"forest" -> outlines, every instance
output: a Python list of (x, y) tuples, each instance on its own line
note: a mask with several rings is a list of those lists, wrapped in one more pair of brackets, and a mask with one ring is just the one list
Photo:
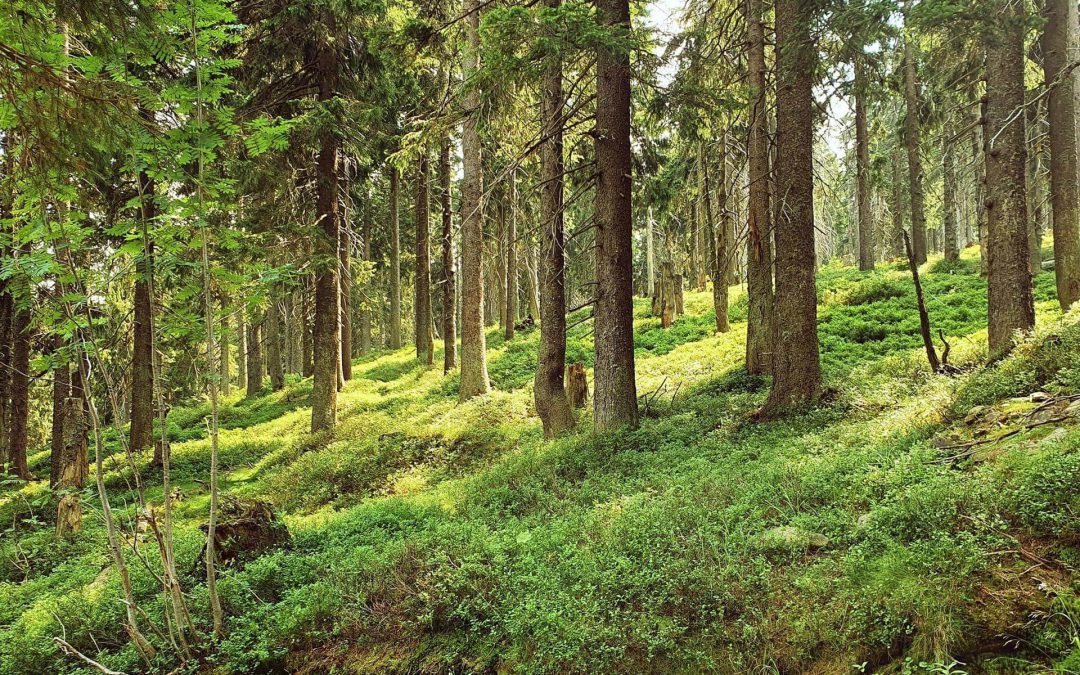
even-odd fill
[(883, 673), (887, 674), (1080, 673), (1080, 30), (1077, 0), (9, 0), (0, 6), (0, 675), (177, 673)]

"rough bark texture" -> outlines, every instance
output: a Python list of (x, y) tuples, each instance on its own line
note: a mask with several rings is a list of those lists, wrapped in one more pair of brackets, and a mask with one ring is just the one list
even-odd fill
[(856, 145), (856, 187), (857, 209), (858, 253), (859, 269), (865, 271), (874, 269), (875, 264), (875, 238), (870, 206), (870, 164), (869, 141), (865, 100), (867, 88), (864, 60), (861, 54), (854, 58), (854, 90)]
[[(540, 256), (539, 263), (540, 282), (545, 290), (539, 297), (540, 325), (538, 364), (534, 385), (534, 401), (547, 437), (552, 437), (574, 427), (575, 421), (567, 396), (564, 377), (566, 344), (565, 292), (564, 191), (564, 163), (563, 126), (564, 102), (561, 61), (553, 59), (545, 67), (541, 82), (540, 120), (542, 137), (541, 152)], [(547, 7), (558, 8), (562, 0), (546, 0)]]
[[(14, 307), (13, 300), (8, 288), (8, 282), (0, 279), (0, 364), (10, 364), (12, 353), (12, 324)], [(0, 367), (0, 471), (7, 462), (8, 430), (11, 372), (10, 368)]]
[[(52, 406), (51, 429), (50, 464), (50, 486), (57, 486), (65, 440), (64, 424), (65, 420), (65, 402), (71, 396), (70, 377), (70, 367), (65, 360), (52, 370)], [(53, 346), (57, 359), (63, 359), (61, 352), (65, 343), (61, 336), (53, 336)]]
[[(336, 422), (336, 406), (339, 365), (339, 306), (340, 296), (337, 273), (340, 219), (338, 197), (339, 169), (339, 140), (328, 130), (324, 130), (317, 162), (316, 187), (316, 213), (320, 228), (314, 244), (314, 251), (319, 267), (316, 280), (313, 338), (313, 370), (311, 431), (319, 431), (333, 428)], [(318, 98), (320, 102), (327, 102), (336, 95), (338, 76), (337, 53), (325, 36), (320, 40), (317, 56)]]
[[(595, 348), (594, 383), (594, 426), (598, 431), (638, 424), (633, 339), (632, 295), (632, 261), (630, 109), (630, 55), (622, 50), (601, 48), (596, 56), (597, 96), (595, 134), (597, 169), (595, 200), (596, 242), (596, 300), (594, 308)], [(630, 14), (628, 0), (596, 0), (597, 18), (601, 25), (622, 37), (630, 30)]]
[(456, 279), (455, 260), (453, 248), (453, 226), (450, 154), (450, 142), (447, 136), (441, 145), (438, 171), (439, 175), (442, 228), (441, 234), (442, 248), (443, 285), (442, 292), (442, 334), (444, 345), (444, 374), (457, 366), (456, 351), (457, 330), (456, 319)]
[(239, 388), (246, 388), (247, 378), (248, 344), (247, 335), (248, 331), (247, 326), (243, 310), (237, 313), (237, 341), (238, 347), (237, 370), (237, 383)]
[(389, 197), (390, 205), (389, 223), (390, 263), (389, 269), (390, 281), (390, 303), (388, 333), (387, 332), (388, 346), (392, 349), (399, 349), (402, 343), (401, 318), (401, 288), (399, 203), (400, 183), (398, 170), (391, 166), (389, 170), (390, 174), (390, 193)]
[(771, 242), (772, 230), (769, 185), (768, 119), (766, 101), (766, 73), (763, 16), (764, 9), (761, 0), (746, 0), (746, 12), (749, 36), (748, 47), (749, 81), (753, 94), (753, 103), (750, 113), (747, 147), (749, 180), (747, 212), (747, 283), (748, 305), (746, 348), (746, 366), (748, 373), (756, 375), (767, 373), (771, 365), (770, 332), (769, 323), (772, 315), (773, 295), (772, 250)]
[(261, 392), (263, 384), (262, 346), (263, 338), (262, 322), (261, 318), (252, 316), (248, 319), (246, 339), (247, 346), (246, 363), (246, 396), (255, 396)]
[[(151, 293), (151, 280), (153, 261), (152, 245), (148, 242), (136, 261), (137, 274), (134, 286), (130, 413), (130, 436), (129, 447), (132, 452), (142, 451), (153, 446), (154, 391), (153, 370), (153, 307)], [(145, 228), (149, 229), (157, 215), (156, 205), (154, 199), (156, 188), (154, 181), (144, 173), (140, 173), (139, 178), (141, 199), (140, 218)]]
[(11, 365), (8, 452), (11, 474), (28, 481), (32, 478), (28, 468), (27, 457), (28, 430), (31, 334), (31, 312), (27, 299), (16, 300), (12, 329), (12, 352)]
[(720, 223), (714, 227), (714, 215), (711, 196), (712, 192), (707, 157), (703, 152), (699, 157), (699, 164), (702, 177), (702, 190), (704, 195), (705, 231), (712, 242), (712, 258), (709, 262), (709, 271), (713, 284), (712, 290), (716, 330), (722, 333), (730, 330), (728, 313), (729, 297), (729, 286), (725, 271), (733, 246), (728, 237), (731, 215), (728, 205), (729, 197), (727, 189), (727, 136), (725, 132), (720, 139), (720, 158), (718, 164), (720, 168), (717, 189), (717, 204), (720, 216)]
[(353, 286), (352, 265), (353, 231), (348, 223), (340, 222), (339, 264), (340, 316), (340, 362), (342, 380), (347, 381), (352, 378), (352, 305), (351, 298)]
[[(463, 175), (461, 193), (462, 222), (461, 229), (462, 262), (461, 269), (461, 371), (459, 399), (464, 401), (489, 391), (484, 323), (483, 255), (484, 251), (483, 225), (484, 221), (482, 148), (479, 134), (480, 92), (471, 84), (466, 93), (464, 105), (467, 116), (463, 123), (462, 143), (463, 153)], [(463, 71), (464, 81), (469, 82), (480, 65), (479, 17), (481, 4), (478, 0), (469, 0), (467, 7), (466, 35), (468, 43)]]
[(776, 0), (776, 27), (778, 56), (777, 79), (777, 156), (784, 158), (777, 168), (778, 219), (775, 225), (776, 253), (775, 269), (776, 279), (773, 331), (772, 387), (762, 412), (763, 417), (773, 416), (789, 408), (817, 402), (821, 392), (821, 378), (817, 332), (813, 198), (813, 76), (815, 56), (814, 42), (809, 32), (813, 17), (814, 0)]
[(956, 181), (957, 180), (955, 162), (955, 145), (946, 140), (943, 149), (943, 235), (944, 239), (943, 246), (945, 259), (949, 261), (955, 261), (959, 259), (959, 246), (957, 222)]
[(506, 261), (505, 312), (503, 317), (504, 327), (504, 339), (509, 340), (514, 338), (515, 323), (517, 318), (518, 274), (517, 245), (517, 231), (518, 199), (516, 171), (512, 171), (509, 180), (508, 214), (505, 239)]
[(986, 170), (988, 226), (988, 332), (990, 357), (997, 358), (1011, 349), (1015, 332), (1030, 330), (1034, 325), (1034, 309), (1029, 261), (1026, 194), (1026, 160), (1025, 127), (1023, 115), (1010, 119), (1014, 112), (1022, 108), (1025, 100), (1024, 5), (1008, 0), (993, 0), (993, 23), (987, 26), (986, 92)]
[(921, 134), (918, 101), (918, 85), (915, 59), (910, 39), (904, 39), (904, 63), (906, 114), (905, 118), (904, 135), (908, 161), (912, 241), (913, 251), (919, 264), (925, 263), (927, 258), (927, 239), (925, 217), (923, 176), (920, 152)]
[(267, 310), (265, 323), (266, 331), (265, 337), (267, 366), (271, 383), (272, 391), (279, 391), (284, 388), (285, 381), (284, 376), (284, 364), (281, 347), (282, 341), (282, 324), (280, 303), (273, 299)]
[(1049, 126), (1050, 164), (1050, 191), (1056, 283), (1059, 302), (1063, 309), (1069, 308), (1080, 296), (1080, 180), (1078, 176), (1077, 133), (1077, 70), (1064, 71), (1071, 58), (1075, 58), (1077, 46), (1077, 4), (1071, 0), (1045, 0), (1047, 22), (1042, 40), (1042, 47), (1046, 82), (1053, 84), (1047, 102)]
[(221, 389), (223, 395), (228, 396), (231, 390), (230, 367), (230, 341), (231, 335), (229, 314), (227, 309), (222, 313), (221, 324), (221, 338), (219, 344), (219, 375), (221, 379)]
[(430, 232), (430, 166), (427, 152), (422, 152), (418, 163), (415, 210), (416, 238), (415, 246), (416, 278), (414, 286), (414, 314), (415, 324), (414, 329), (416, 357), (428, 365), (433, 365), (434, 347), (432, 328), (432, 309), (430, 275), (430, 248), (429, 244)]

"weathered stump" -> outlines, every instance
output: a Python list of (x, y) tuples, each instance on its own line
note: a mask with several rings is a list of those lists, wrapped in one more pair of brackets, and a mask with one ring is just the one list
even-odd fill
[[(226, 497), (222, 499), (221, 511), (215, 529), (215, 561), (219, 567), (233, 567), (240, 568), (266, 551), (291, 545), (291, 536), (286, 526), (274, 512), (269, 504), (261, 500)], [(205, 564), (206, 548), (205, 543), (195, 563), (193, 574), (205, 579)], [(209, 529), (205, 524), (200, 527), (204, 533)]]
[(571, 407), (575, 409), (583, 408), (588, 400), (589, 393), (585, 368), (584, 364), (578, 363), (574, 363), (567, 366), (566, 381), (566, 387), (567, 397)]
[(66, 398), (63, 404), (63, 448), (58, 459), (57, 478), (57, 488), (61, 495), (57, 508), (56, 526), (55, 533), (58, 538), (72, 538), (82, 531), (82, 509), (79, 491), (84, 485), (88, 470), (86, 422), (81, 400), (77, 398)]

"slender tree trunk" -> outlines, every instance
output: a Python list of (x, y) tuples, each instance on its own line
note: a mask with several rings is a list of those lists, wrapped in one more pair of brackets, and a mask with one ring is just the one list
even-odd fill
[(727, 186), (727, 134), (725, 130), (719, 141), (720, 155), (718, 163), (719, 169), (717, 192), (720, 221), (713, 234), (714, 225), (708, 158), (702, 151), (699, 144), (699, 169), (701, 173), (702, 191), (704, 195), (704, 205), (705, 219), (703, 228), (713, 242), (713, 256), (708, 265), (713, 284), (713, 300), (716, 330), (721, 333), (728, 332), (730, 328), (728, 315), (729, 295), (729, 282), (725, 273), (733, 246), (729, 238), (731, 212), (728, 207), (729, 197)]
[(495, 297), (493, 322), (505, 327), (507, 300), (506, 296), (507, 278), (507, 239), (508, 201), (507, 192), (504, 188), (497, 203), (496, 215), (496, 247), (494, 289), (493, 297)]
[(1056, 284), (1059, 303), (1062, 309), (1067, 309), (1080, 298), (1080, 185), (1077, 142), (1078, 129), (1077, 72), (1068, 64), (1077, 52), (1077, 4), (1071, 0), (1045, 0), (1046, 22), (1042, 39), (1042, 47), (1046, 81), (1051, 84), (1047, 107), (1049, 123), (1050, 165), (1050, 192)]
[(539, 319), (540, 313), (539, 265), (537, 251), (537, 246), (532, 234), (528, 234), (525, 242), (526, 264), (528, 279), (528, 295), (529, 307), (527, 316), (535, 321)]
[(892, 230), (891, 235), (894, 253), (901, 252), (903, 247), (904, 217), (905, 208), (902, 185), (902, 158), (899, 145), (893, 146), (892, 157)]
[(511, 172), (509, 179), (508, 215), (506, 237), (506, 277), (505, 296), (504, 337), (506, 341), (514, 338), (517, 313), (518, 281), (517, 232), (518, 198), (516, 170)]
[(399, 196), (400, 186), (399, 171), (391, 165), (390, 170), (390, 305), (388, 338), (389, 342), (388, 346), (392, 349), (397, 349), (401, 347), (402, 340), (401, 321), (401, 285), (400, 252)]
[(997, 358), (1011, 349), (1016, 331), (1028, 331), (1034, 326), (1034, 309), (1029, 261), (1026, 195), (1026, 141), (1024, 115), (1015, 116), (1014, 111), (1023, 109), (1025, 99), (1024, 73), (1025, 69), (1024, 30), (1025, 13), (1023, 5), (1009, 0), (994, 0), (986, 15), (994, 17), (987, 27), (986, 94), (986, 159), (988, 230), (988, 329), (990, 357)]
[(777, 155), (785, 159), (777, 167), (777, 195), (782, 202), (775, 227), (776, 241), (776, 287), (773, 328), (772, 388), (761, 412), (763, 417), (774, 416), (789, 408), (817, 402), (821, 392), (821, 377), (817, 331), (813, 197), (813, 82), (815, 47), (811, 32), (814, 5), (812, 0), (776, 0), (777, 66)]
[[(463, 401), (488, 392), (490, 387), (487, 369), (484, 324), (483, 254), (484, 248), (483, 168), (482, 150), (479, 132), (480, 93), (475, 86), (470, 86), (466, 92), (464, 107), (467, 114), (463, 124), (462, 144), (463, 150), (463, 175), (461, 193), (462, 225), (461, 244), (462, 251), (461, 282), (462, 289), (461, 352), (461, 379), (458, 399)], [(468, 44), (464, 61), (464, 81), (469, 82), (480, 66), (479, 16), (481, 8), (480, 0), (467, 0), (468, 14), (465, 31)]]
[(340, 324), (340, 338), (341, 376), (344, 381), (352, 380), (352, 305), (353, 273), (352, 264), (353, 234), (351, 224), (342, 221), (339, 225), (340, 229), (341, 243), (339, 248)]
[(65, 445), (65, 403), (71, 394), (70, 368), (67, 362), (63, 360), (62, 352), (64, 345), (64, 339), (59, 336), (53, 336), (53, 343), (54, 355), (61, 361), (53, 368), (52, 397), (51, 437), (50, 458), (50, 486), (56, 486), (59, 478)]
[[(540, 339), (537, 370), (534, 385), (534, 402), (544, 428), (545, 436), (551, 438), (572, 428), (576, 422), (566, 394), (565, 383), (566, 324), (564, 214), (564, 161), (563, 130), (564, 102), (561, 60), (553, 55), (545, 65), (540, 84), (540, 119), (542, 138), (541, 146), (540, 275), (545, 291), (539, 298)], [(562, 0), (544, 0), (547, 7), (557, 10)]]
[(646, 220), (646, 253), (647, 295), (652, 296), (656, 294), (656, 288), (654, 230), (655, 226), (654, 221), (652, 207), (648, 208)]
[(747, 282), (748, 310), (746, 348), (746, 369), (750, 374), (759, 375), (768, 372), (771, 366), (770, 329), (769, 324), (773, 314), (772, 231), (769, 184), (770, 180), (764, 27), (763, 22), (764, 10), (762, 0), (746, 0), (745, 9), (749, 35), (748, 48), (749, 80), (753, 98), (750, 113), (747, 147), (749, 180), (747, 212)]
[(416, 232), (416, 278), (414, 286), (415, 347), (417, 358), (429, 365), (433, 365), (434, 345), (432, 330), (432, 309), (430, 259), (430, 170), (429, 159), (426, 151), (422, 151), (419, 159), (417, 177), (415, 214)]
[(910, 37), (904, 37), (904, 72), (906, 111), (904, 133), (908, 160), (912, 239), (913, 251), (919, 265), (927, 261), (927, 238), (925, 218), (923, 175), (920, 151), (920, 128), (918, 100), (918, 85), (915, 59)]
[(267, 362), (272, 391), (279, 391), (284, 388), (284, 364), (281, 347), (282, 341), (282, 324), (280, 304), (276, 299), (272, 299), (265, 316), (266, 336), (265, 334)]
[(237, 371), (237, 386), (240, 388), (246, 388), (247, 380), (248, 344), (247, 336), (248, 330), (247, 323), (245, 319), (245, 312), (242, 310), (237, 313), (237, 336), (238, 346)]
[(28, 299), (23, 299), (20, 303), (17, 299), (12, 328), (12, 356), (11, 363), (8, 453), (11, 473), (25, 481), (33, 478), (29, 471), (27, 457), (28, 431), (31, 335), (31, 312)]
[[(0, 280), (0, 364), (12, 364), (13, 316), (14, 310), (13, 299), (9, 291), (7, 280)], [(12, 373), (12, 369), (8, 367), (0, 367), (0, 472), (4, 469), (8, 461), (7, 449), (9, 437), (10, 387)]]
[[(634, 359), (632, 249), (630, 81), (630, 54), (622, 49), (602, 47), (597, 53), (596, 113), (595, 136), (597, 171), (595, 199), (596, 243), (596, 298), (594, 309), (595, 355), (594, 378), (594, 426), (598, 431), (637, 425), (637, 403)], [(629, 0), (596, 0), (597, 19), (602, 26), (615, 32), (621, 39), (628, 37), (630, 26)]]
[[(340, 219), (338, 194), (339, 178), (339, 140), (327, 129), (322, 135), (317, 164), (316, 187), (316, 213), (320, 228), (315, 241), (314, 250), (319, 266), (316, 279), (313, 339), (313, 372), (311, 429), (314, 433), (335, 427), (338, 377), (340, 367), (339, 340), (340, 294), (337, 275)], [(318, 98), (320, 102), (327, 102), (337, 94), (338, 70), (336, 47), (329, 43), (329, 36), (321, 36), (317, 50), (317, 68)]]
[(246, 364), (246, 396), (256, 396), (261, 392), (263, 385), (263, 361), (262, 352), (263, 332), (262, 317), (250, 316), (247, 322), (247, 330), (246, 341), (247, 345)]
[(219, 343), (219, 375), (221, 379), (221, 391), (224, 396), (229, 396), (231, 391), (230, 344), (231, 332), (229, 314), (227, 308), (223, 308), (221, 323), (221, 337)]
[(859, 242), (859, 269), (863, 271), (872, 270), (875, 265), (875, 251), (874, 230), (870, 207), (870, 164), (869, 141), (865, 100), (867, 91), (867, 80), (865, 72), (864, 57), (860, 54), (854, 58), (854, 69), (855, 79), (854, 88), (856, 144), (856, 167), (857, 223)]
[(153, 446), (153, 403), (154, 393), (153, 370), (153, 301), (151, 295), (151, 276), (153, 272), (153, 249), (149, 239), (145, 234), (157, 216), (155, 197), (156, 189), (155, 182), (143, 171), (138, 177), (141, 202), (140, 209), (140, 218), (144, 233), (144, 248), (135, 261), (137, 274), (134, 287), (133, 334), (130, 410), (130, 451), (137, 453)]
[(440, 150), (439, 167), (440, 200), (442, 223), (442, 256), (443, 276), (442, 299), (443, 308), (442, 325), (442, 334), (444, 345), (444, 374), (457, 366), (456, 351), (457, 330), (456, 325), (456, 281), (455, 258), (453, 248), (453, 223), (451, 181), (450, 140), (448, 135), (443, 138)]
[(959, 261), (959, 248), (957, 224), (956, 183), (955, 152), (955, 145), (946, 139), (942, 152), (943, 162), (943, 218), (944, 254), (946, 261)]

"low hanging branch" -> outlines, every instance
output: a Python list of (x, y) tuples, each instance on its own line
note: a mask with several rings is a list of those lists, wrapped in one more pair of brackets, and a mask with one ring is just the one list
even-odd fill
[(908, 262), (915, 288), (920, 321), (920, 329), (925, 349), (932, 371), (936, 373), (941, 370), (941, 363), (938, 358), (934, 344), (932, 340), (930, 323), (926, 307), (917, 264), (913, 254), (909, 236), (905, 229), (903, 235)]

